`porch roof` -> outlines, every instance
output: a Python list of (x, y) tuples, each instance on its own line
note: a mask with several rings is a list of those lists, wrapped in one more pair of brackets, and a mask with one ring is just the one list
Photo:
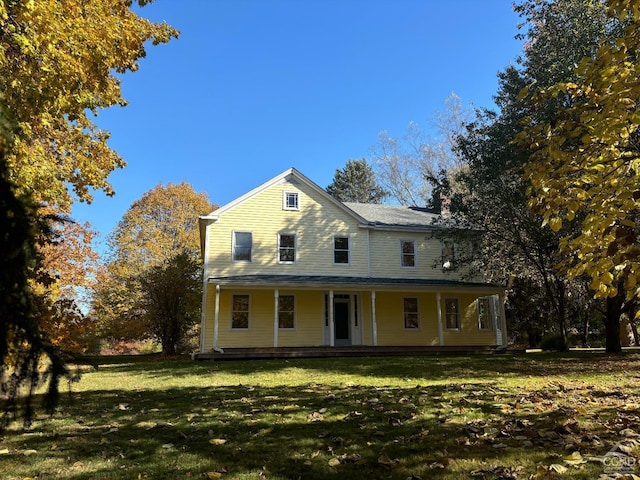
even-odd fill
[(342, 289), (346, 288), (361, 290), (414, 290), (439, 291), (471, 291), (478, 293), (496, 294), (504, 291), (504, 287), (494, 284), (478, 282), (471, 282), (437, 279), (394, 278), (305, 275), (263, 275), (256, 275), (212, 276), (208, 278), (208, 283), (223, 286), (262, 288)]

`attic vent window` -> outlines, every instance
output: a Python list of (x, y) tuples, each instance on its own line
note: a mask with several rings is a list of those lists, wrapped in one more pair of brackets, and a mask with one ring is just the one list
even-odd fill
[(283, 199), (283, 210), (299, 210), (299, 197), (298, 192), (284, 192)]

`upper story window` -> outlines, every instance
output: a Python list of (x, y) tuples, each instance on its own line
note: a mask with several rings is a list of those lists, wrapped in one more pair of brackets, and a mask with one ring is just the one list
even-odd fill
[(349, 247), (349, 236), (334, 236), (334, 264), (349, 264), (350, 260)]
[(296, 234), (279, 234), (278, 239), (278, 259), (279, 263), (295, 263), (296, 257)]
[(453, 270), (456, 266), (456, 248), (455, 243), (451, 240), (443, 240), (441, 245), (442, 261), (442, 270)]
[(460, 311), (459, 302), (458, 298), (445, 298), (445, 321), (447, 329), (455, 330), (460, 329)]
[(409, 241), (401, 240), (401, 266), (408, 268), (416, 268), (416, 245), (415, 241)]
[(481, 330), (492, 330), (491, 320), (491, 316), (490, 297), (481, 297), (477, 299), (478, 323), (478, 328)]
[(404, 329), (419, 329), (418, 298), (413, 297), (404, 298)]
[(299, 192), (289, 192), (285, 191), (283, 194), (283, 210), (299, 210)]
[(251, 262), (252, 258), (252, 232), (233, 232), (233, 261), (244, 261)]

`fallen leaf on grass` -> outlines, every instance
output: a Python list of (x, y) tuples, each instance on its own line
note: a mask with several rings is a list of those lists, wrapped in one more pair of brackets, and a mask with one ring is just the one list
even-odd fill
[(209, 440), (209, 443), (213, 445), (222, 445), (226, 443), (227, 441), (226, 439), (218, 438), (213, 438)]
[(21, 453), (26, 456), (30, 456), (38, 453), (37, 450), (31, 449), (27, 449), (29, 450), (25, 450)]
[(208, 478), (213, 480), (218, 479), (219, 479), (222, 477), (222, 473), (218, 472), (208, 472), (207, 475)]
[(379, 455), (378, 460), (377, 460), (379, 464), (387, 466), (392, 466), (400, 462), (399, 461), (398, 459), (391, 459), (384, 453)]
[(335, 467), (341, 463), (339, 459), (335, 457), (332, 457), (328, 462), (329, 466)]
[(579, 406), (576, 408), (576, 412), (579, 414), (584, 415), (588, 415), (588, 411), (583, 406)]
[(578, 465), (584, 463), (588, 462), (587, 461), (578, 451), (574, 451), (571, 455), (564, 457), (563, 460), (566, 463), (570, 465)]
[(0, 449), (0, 455), (10, 454), (9, 453), (9, 449), (7, 448), (3, 448), (5, 449)]

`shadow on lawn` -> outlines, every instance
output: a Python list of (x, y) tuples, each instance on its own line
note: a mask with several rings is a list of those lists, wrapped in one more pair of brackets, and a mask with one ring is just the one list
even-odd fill
[[(0, 456), (0, 471), (14, 473), (14, 478), (35, 477), (42, 479), (63, 477), (71, 479), (150, 478), (158, 479), (203, 478), (207, 472), (225, 472), (224, 478), (255, 478), (261, 475), (278, 479), (371, 478), (471, 478), (471, 470), (497, 465), (518, 465), (518, 456), (524, 453), (522, 438), (532, 438), (532, 450), (526, 453), (535, 473), (535, 463), (554, 454), (566, 455), (566, 443), (556, 441), (566, 435), (567, 424), (560, 421), (567, 413), (560, 407), (538, 412), (520, 409), (506, 411), (495, 400), (511, 395), (498, 386), (485, 383), (405, 387), (326, 386), (313, 384), (290, 387), (225, 386), (205, 388), (187, 387), (156, 391), (117, 390), (70, 393), (61, 411), (33, 432), (8, 432), (4, 438), (13, 454)], [(35, 451), (26, 465), (20, 451)], [(573, 425), (572, 435), (581, 438), (586, 434)], [(548, 438), (541, 431), (559, 432)], [(594, 448), (594, 454), (605, 454), (601, 450)], [(592, 478), (592, 472), (582, 478)]]
[(303, 359), (275, 359), (228, 361), (216, 362), (212, 361), (194, 362), (184, 359), (180, 361), (173, 360), (165, 361), (158, 357), (100, 357), (100, 363), (110, 362), (108, 368), (118, 371), (162, 377), (178, 377), (202, 373), (207, 374), (217, 371), (244, 375), (259, 372), (276, 372), (295, 367), (326, 374), (337, 374), (382, 377), (405, 378), (411, 381), (446, 381), (452, 377), (494, 380), (497, 375), (543, 377), (558, 375), (582, 375), (606, 371), (610, 362), (616, 363), (615, 369), (619, 369), (619, 362), (624, 361), (630, 364), (629, 370), (637, 370), (640, 365), (640, 353), (613, 355), (591, 351), (589, 352), (544, 353), (508, 355), (449, 355), (394, 357), (374, 357)]

